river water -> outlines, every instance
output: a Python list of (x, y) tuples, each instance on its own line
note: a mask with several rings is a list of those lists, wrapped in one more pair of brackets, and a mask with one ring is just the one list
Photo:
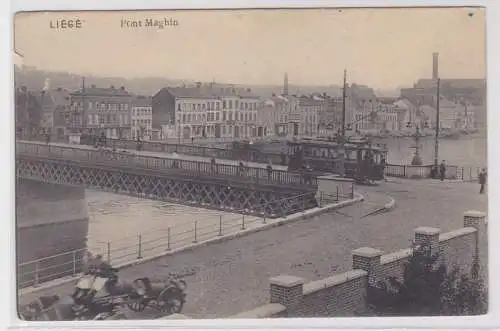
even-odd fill
[[(458, 140), (450, 139), (439, 139), (438, 158), (440, 163), (444, 159), (447, 164), (468, 167), (485, 167), (487, 163), (487, 147), (485, 135), (478, 134), (473, 136), (461, 136)], [(381, 139), (376, 141), (376, 143), (382, 143), (387, 145), (388, 151), (387, 163), (398, 164), (409, 164), (414, 154), (415, 149), (411, 147), (416, 145), (413, 138), (393, 138), (391, 139)], [(432, 164), (434, 160), (435, 140), (431, 137), (423, 137), (420, 142), (421, 149), (420, 152), (424, 164)]]
[[(242, 216), (225, 212), (190, 207), (182, 205), (90, 190), (86, 193), (90, 222), (89, 227), (88, 244), (90, 251), (106, 253), (109, 242), (111, 249), (111, 260), (117, 263), (129, 261), (136, 258), (139, 248), (139, 234), (141, 236), (143, 255), (158, 253), (165, 250), (166, 246), (168, 228), (171, 228), (171, 241), (179, 239), (186, 244), (193, 241), (195, 222), (199, 236), (206, 234), (206, 238), (216, 236), (219, 228), (221, 217), (225, 228), (238, 226)], [(473, 137), (464, 136), (457, 140), (440, 140), (439, 151), (439, 161), (444, 159), (449, 164), (470, 167), (482, 167), (486, 165), (486, 137), (479, 135)], [(389, 163), (410, 163), (414, 150), (410, 148), (415, 142), (409, 138), (395, 138), (378, 141), (387, 145), (389, 150), (388, 159)], [(434, 155), (434, 141), (432, 137), (422, 138), (421, 144), (422, 148), (421, 154), (425, 164), (432, 163)]]
[[(193, 207), (160, 201), (153, 200), (92, 190), (86, 190), (86, 198), (88, 203), (89, 227), (87, 244), (90, 251), (95, 254), (99, 253), (107, 257), (109, 247), (111, 261), (116, 264), (130, 261), (137, 258), (140, 250), (143, 258), (164, 252), (169, 245), (173, 249), (189, 244), (196, 240), (200, 241), (218, 236), (221, 226), (224, 233), (233, 232), (240, 228), (242, 223), (242, 215), (226, 212)], [(247, 225), (261, 220), (259, 218), (246, 215), (244, 221)]]

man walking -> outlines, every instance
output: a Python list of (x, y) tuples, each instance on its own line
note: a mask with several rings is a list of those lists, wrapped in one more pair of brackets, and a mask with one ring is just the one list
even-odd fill
[(444, 181), (445, 177), (446, 169), (445, 161), (444, 159), (440, 165), (440, 180), (443, 181)]
[(480, 194), (484, 194), (484, 192), (487, 176), (486, 170), (484, 167), (479, 174)]

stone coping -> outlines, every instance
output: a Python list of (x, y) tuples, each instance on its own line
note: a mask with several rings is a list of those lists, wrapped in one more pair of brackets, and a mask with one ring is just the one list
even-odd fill
[(263, 305), (251, 310), (239, 313), (228, 318), (235, 319), (247, 319), (264, 318), (271, 317), (278, 314), (283, 312), (287, 309), (284, 305), (277, 303), (272, 303)]
[(439, 235), (439, 241), (445, 241), (450, 240), (454, 238), (463, 236), (471, 234), (478, 232), (478, 230), (472, 227), (466, 227), (459, 229), (455, 230), (445, 233)]
[(288, 275), (281, 275), (270, 278), (269, 281), (271, 285), (276, 285), (289, 288), (289, 287), (293, 287), (299, 285), (304, 284), (305, 280), (304, 278)]
[(311, 294), (326, 288), (333, 287), (352, 280), (368, 276), (368, 274), (365, 270), (356, 269), (355, 270), (351, 270), (343, 273), (334, 275), (320, 280), (314, 281), (304, 284), (303, 293), (304, 295)]
[(380, 256), (384, 253), (382, 251), (374, 248), (368, 247), (362, 247), (352, 251), (352, 254), (355, 255), (370, 258)]
[(394, 262), (411, 256), (413, 252), (413, 248), (405, 248), (407, 249), (402, 249), (394, 252), (382, 255), (380, 260), (381, 264), (382, 265)]
[(464, 213), (464, 217), (482, 218), (486, 218), (487, 214), (487, 213), (479, 211), (473, 210), (471, 210)]
[(416, 234), (429, 235), (437, 235), (440, 233), (440, 229), (439, 228), (429, 227), (419, 227), (414, 230), (415, 235)]

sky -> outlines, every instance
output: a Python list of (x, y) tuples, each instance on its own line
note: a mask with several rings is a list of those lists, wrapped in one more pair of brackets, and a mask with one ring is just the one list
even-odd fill
[[(441, 78), (485, 78), (485, 13), (482, 9), (453, 8), (415, 9), (364, 9), (252, 10), (148, 11), (126, 12), (71, 12), (19, 13), (14, 20), (14, 49), (23, 56), (23, 64), (45, 70), (73, 72), (77, 74), (131, 78), (138, 77), (154, 77), (245, 84), (282, 84), (284, 73), (288, 73), (289, 83), (295, 85), (321, 85), (342, 84), (343, 70), (347, 69), (348, 81), (381, 89), (389, 89), (410, 85), (420, 78), (430, 78), (432, 71), (432, 52), (439, 52), (439, 72)], [(49, 27), (61, 19), (81, 19), (81, 29), (56, 29)], [(162, 20), (176, 20), (179, 25), (162, 28), (144, 27), (147, 18)], [(142, 21), (143, 27), (130, 28), (122, 27), (122, 21)]]

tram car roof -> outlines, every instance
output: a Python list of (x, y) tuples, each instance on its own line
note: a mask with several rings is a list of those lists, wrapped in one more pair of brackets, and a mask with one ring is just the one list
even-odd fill
[[(352, 137), (347, 140), (344, 146), (353, 149), (361, 149), (363, 150), (368, 149), (382, 152), (386, 152), (388, 148), (384, 145), (374, 144), (369, 139), (365, 138)], [(312, 147), (319, 147), (328, 148), (335, 147), (339, 146), (339, 143), (333, 139), (334, 140), (323, 139), (319, 139), (301, 138), (303, 139), (292, 140), (288, 140), (287, 143), (289, 145), (308, 145)]]

